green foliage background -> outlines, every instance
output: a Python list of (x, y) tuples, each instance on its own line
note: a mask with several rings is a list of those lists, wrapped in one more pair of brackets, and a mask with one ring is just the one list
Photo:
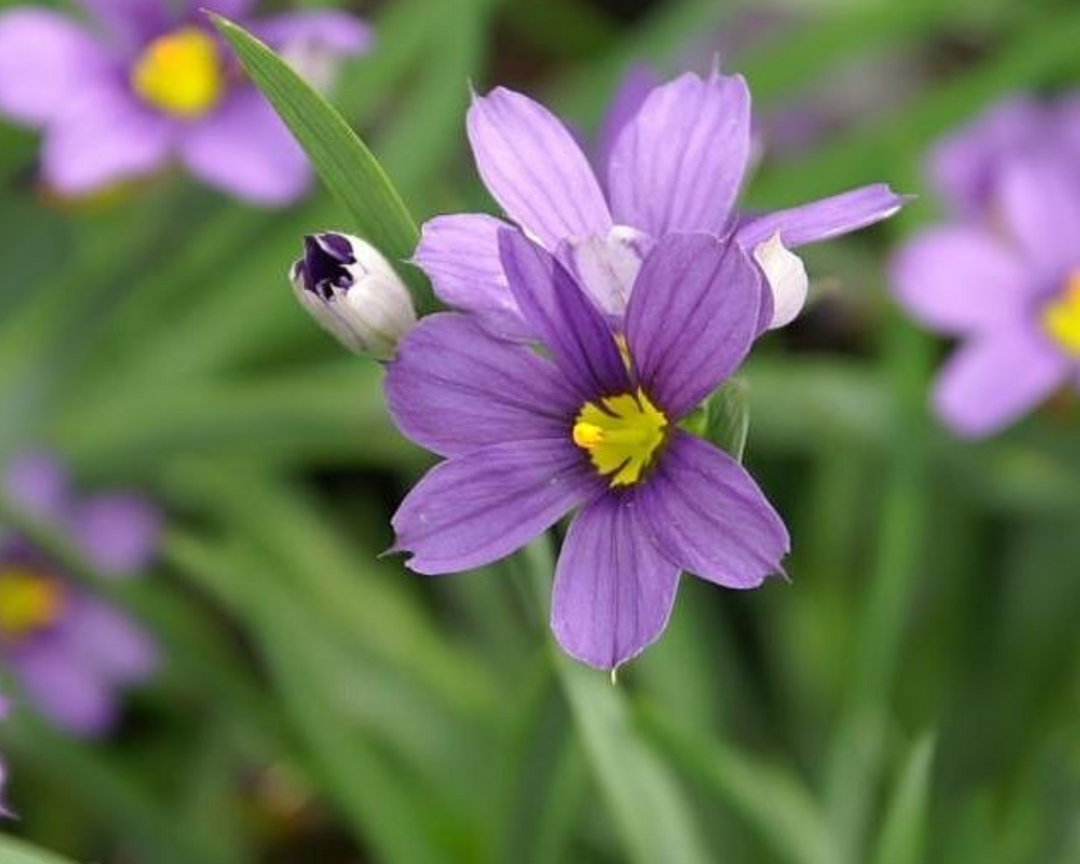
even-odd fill
[(83, 484), (134, 484), (168, 506), (171, 526), (158, 572), (136, 584), (105, 586), (77, 560), (74, 574), (110, 593), (157, 632), (167, 659), (162, 676), (134, 699), (120, 733), (100, 746), (73, 742), (20, 711), (0, 729), (18, 819), (4, 827), (34, 844), (0, 837), (2, 864), (57, 864), (37, 846), (76, 860), (146, 864), (442, 864), (786, 862), (790, 864), (1072, 864), (1080, 859), (1080, 531), (1080, 450), (1075, 402), (1067, 399), (999, 438), (976, 446), (954, 440), (927, 415), (925, 393), (941, 347), (903, 321), (883, 290), (889, 249), (936, 214), (919, 166), (928, 143), (1010, 91), (1067, 87), (1080, 79), (1080, 8), (1066, 0), (873, 0), (797, 5), (800, 24), (737, 53), (760, 112), (815, 95), (881, 58), (900, 58), (899, 95), (788, 159), (766, 158), (748, 193), (754, 206), (782, 206), (881, 179), (922, 197), (889, 225), (809, 252), (810, 272), (829, 281), (828, 297), (790, 333), (767, 337), (744, 372), (752, 418), (746, 460), (789, 521), (796, 546), (784, 581), (744, 595), (686, 580), (664, 640), (621, 672), (618, 684), (559, 655), (544, 627), (552, 549), (542, 541), (512, 560), (472, 575), (425, 580), (376, 555), (389, 544), (388, 514), (429, 458), (396, 435), (382, 407), (379, 366), (345, 355), (297, 309), (284, 278), (304, 231), (358, 225), (399, 258), (408, 253), (411, 216), (490, 207), (463, 144), (469, 82), (524, 87), (590, 130), (627, 63), (643, 59), (675, 72), (749, 3), (667, 0), (622, 17), (611, 3), (576, 0), (398, 0), (359, 8), (377, 24), (377, 51), (349, 67), (332, 101), (369, 145), (405, 204), (376, 205), (372, 177), (347, 170), (329, 178), (345, 206), (324, 190), (285, 213), (250, 210), (173, 175), (127, 191), (122, 200), (75, 207), (42, 200), (25, 181), (36, 137), (0, 125), (0, 459), (28, 445), (53, 447), (72, 462)]

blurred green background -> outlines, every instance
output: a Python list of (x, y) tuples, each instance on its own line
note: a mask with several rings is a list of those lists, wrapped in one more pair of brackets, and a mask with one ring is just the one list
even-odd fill
[[(165, 552), (151, 577), (107, 589), (158, 635), (166, 658), (161, 676), (132, 697), (118, 732), (100, 744), (77, 743), (19, 709), (0, 731), (16, 819), (3, 829), (77, 861), (107, 864), (476, 864), (782, 862), (793, 864), (1072, 864), (1080, 859), (1080, 483), (1077, 405), (1064, 399), (1009, 433), (978, 446), (954, 440), (926, 412), (927, 383), (943, 347), (905, 322), (886, 296), (886, 260), (898, 241), (937, 215), (920, 167), (927, 145), (1007, 93), (1064, 89), (1080, 79), (1080, 7), (1070, 0), (863, 0), (775, 3), (666, 0), (392, 0), (348, 7), (376, 25), (377, 50), (348, 65), (332, 100), (370, 144), (417, 217), (491, 207), (464, 144), (468, 84), (522, 88), (590, 130), (629, 62), (647, 60), (666, 73), (707, 66), (714, 51), (749, 78), (762, 128), (779, 130), (748, 191), (752, 206), (785, 206), (875, 180), (922, 197), (888, 225), (808, 251), (815, 305), (795, 326), (764, 339), (746, 370), (753, 415), (747, 462), (792, 528), (791, 583), (775, 580), (753, 593), (725, 592), (686, 578), (667, 635), (611, 682), (557, 654), (544, 625), (544, 601), (521, 586), (514, 560), (472, 575), (426, 580), (377, 555), (390, 544), (389, 514), (429, 458), (394, 432), (382, 404), (379, 366), (345, 354), (297, 308), (285, 278), (303, 232), (345, 226), (344, 216), (324, 189), (286, 212), (257, 211), (170, 174), (95, 202), (57, 202), (32, 182), (37, 136), (0, 124), (0, 460), (27, 446), (51, 448), (71, 462), (83, 486), (126, 484), (152, 493), (170, 514)], [(809, 133), (782, 135), (793, 110), (811, 109), (821, 122)], [(534, 566), (550, 568), (551, 552), (542, 542), (527, 552)]]

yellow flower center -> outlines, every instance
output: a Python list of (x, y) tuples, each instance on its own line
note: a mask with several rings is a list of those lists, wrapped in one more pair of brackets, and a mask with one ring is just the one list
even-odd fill
[(590, 460), (601, 476), (611, 475), (611, 487), (630, 485), (638, 481), (664, 440), (668, 419), (648, 398), (640, 388), (635, 394), (627, 393), (602, 399), (599, 404), (586, 402), (577, 416), (571, 435), (575, 444), (588, 452)]
[(1076, 271), (1070, 277), (1062, 294), (1043, 310), (1043, 325), (1046, 331), (1059, 346), (1069, 354), (1080, 357), (1080, 271)]
[(25, 637), (56, 622), (63, 610), (65, 597), (61, 585), (53, 579), (27, 569), (12, 569), (0, 572), (0, 635), (12, 638)]
[(193, 27), (184, 27), (156, 39), (150, 43), (136, 62), (131, 72), (131, 83), (136, 93), (149, 103), (166, 112), (185, 118), (194, 118), (204, 114), (216, 105), (222, 94), (225, 82), (217, 46), (209, 34)]

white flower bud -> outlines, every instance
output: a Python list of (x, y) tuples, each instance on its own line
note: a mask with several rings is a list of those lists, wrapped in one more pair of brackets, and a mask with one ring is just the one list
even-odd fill
[(392, 355), (398, 342), (416, 323), (416, 315), (410, 293), (390, 264), (374, 247), (357, 237), (335, 232), (326, 232), (304, 237), (304, 256), (294, 263), (290, 271), (290, 279), (297, 298), (319, 323), (351, 351), (385, 360)]
[(783, 245), (778, 232), (756, 247), (753, 252), (753, 257), (764, 273), (773, 296), (774, 313), (768, 329), (775, 329), (786, 325), (795, 319), (805, 304), (808, 292), (808, 278), (803, 261)]

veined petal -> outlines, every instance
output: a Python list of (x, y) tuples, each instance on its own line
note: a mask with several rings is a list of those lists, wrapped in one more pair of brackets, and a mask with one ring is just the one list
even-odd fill
[(261, 95), (253, 87), (244, 87), (231, 96), (211, 114), (186, 129), (180, 144), (180, 157), (190, 172), (206, 183), (238, 197), (267, 206), (283, 206), (301, 197), (310, 187), (311, 172), (306, 156), (284, 124)]
[(781, 572), (781, 561), (791, 548), (786, 527), (751, 476), (728, 455), (712, 445), (682, 431), (675, 432), (654, 473), (643, 485), (640, 492), (640, 513), (664, 555), (689, 572), (707, 580), (730, 588), (754, 588), (769, 575)]
[(1011, 237), (1016, 241), (1022, 254), (1045, 277), (1061, 279), (1080, 262), (1080, 185), (1075, 163), (1061, 154), (1039, 153), (1012, 158), (1003, 169), (999, 187), (1001, 216)]
[(88, 81), (104, 75), (109, 68), (108, 56), (90, 33), (67, 16), (41, 8), (19, 7), (0, 13), (0, 112), (17, 121), (33, 125), (43, 125), (79, 98)]
[(596, 235), (605, 236), (612, 226), (611, 218), (599, 184), (587, 159), (563, 123), (538, 103), (519, 93), (503, 88), (496, 88), (487, 97), (475, 96), (467, 117), (468, 134), (479, 172), (486, 186), (508, 215), (549, 249), (554, 250), (562, 239)]
[(740, 243), (751, 250), (777, 233), (786, 247), (790, 249), (849, 233), (888, 218), (898, 212), (908, 199), (895, 193), (886, 184), (874, 184), (845, 192), (796, 207), (747, 218), (737, 230), (736, 235)]
[(620, 82), (601, 124), (598, 139), (596, 160), (597, 170), (602, 178), (606, 178), (612, 152), (623, 130), (634, 118), (652, 91), (662, 83), (658, 75), (651, 67), (644, 64), (635, 64), (629, 68)]
[(630, 382), (613, 333), (602, 315), (567, 271), (551, 255), (517, 231), (503, 229), (499, 235), (501, 257), (510, 288), (529, 325), (539, 336), (566, 377), (576, 396), (585, 401), (601, 395), (629, 392)]
[(660, 553), (642, 523), (639, 503), (630, 495), (605, 494), (586, 507), (573, 521), (559, 555), (553, 592), (551, 626), (560, 645), (569, 655), (596, 668), (611, 669), (629, 660), (658, 638), (669, 620), (678, 585), (679, 567)]
[(488, 447), (449, 459), (432, 469), (411, 491), (391, 520), (398, 538), (392, 551), (412, 554), (406, 565), (416, 572), (427, 574), (452, 573), (483, 566), (515, 552), (598, 491), (600, 483), (568, 437), (562, 440), (514, 441)]
[(452, 456), (507, 441), (550, 438), (567, 439), (574, 414), (580, 406), (554, 365), (525, 346), (494, 340), (472, 319), (457, 314), (438, 314), (424, 318), (399, 345), (397, 356), (388, 366), (385, 388), (390, 411), (399, 429), (413, 441), (441, 455)]
[(615, 221), (659, 237), (672, 231), (725, 232), (750, 159), (750, 92), (743, 77), (714, 74), (705, 79), (690, 73), (654, 89), (622, 131), (612, 151), (608, 168), (608, 187)]
[(1025, 321), (1010, 328), (979, 335), (958, 349), (942, 369), (933, 394), (934, 408), (944, 423), (961, 436), (974, 438), (991, 434), (1009, 425), (1039, 405), (1067, 380), (1073, 364)]
[(931, 327), (947, 333), (964, 334), (996, 327), (1025, 314), (1026, 300), (1039, 281), (1028, 273), (1022, 261), (1001, 239), (978, 227), (963, 225), (951, 225), (928, 230), (916, 236), (897, 253), (891, 264), (891, 274), (897, 297), (911, 313)]
[(648, 236), (625, 226), (615, 226), (607, 237), (591, 237), (584, 240), (562, 242), (557, 251), (557, 256), (575, 276), (578, 282), (604, 314), (617, 318), (624, 315), (632, 288), (652, 242)]
[(424, 223), (414, 261), (431, 279), (436, 295), (447, 305), (476, 315), (490, 332), (499, 337), (519, 341), (535, 341), (535, 335), (526, 323), (508, 286), (499, 253), (498, 231), (512, 228), (508, 223), (485, 214), (457, 214), (436, 217)]
[(138, 103), (121, 82), (111, 82), (86, 91), (76, 103), (69, 104), (49, 125), (42, 150), (42, 170), (46, 181), (62, 193), (72, 195), (86, 194), (113, 183), (140, 177), (159, 169), (167, 162), (175, 139), (173, 122)]
[(626, 317), (626, 337), (636, 373), (644, 389), (670, 419), (678, 419), (692, 409), (742, 363), (757, 333), (762, 287), (759, 271), (738, 244), (703, 234), (674, 234), (660, 239), (644, 263), (632, 293)]

